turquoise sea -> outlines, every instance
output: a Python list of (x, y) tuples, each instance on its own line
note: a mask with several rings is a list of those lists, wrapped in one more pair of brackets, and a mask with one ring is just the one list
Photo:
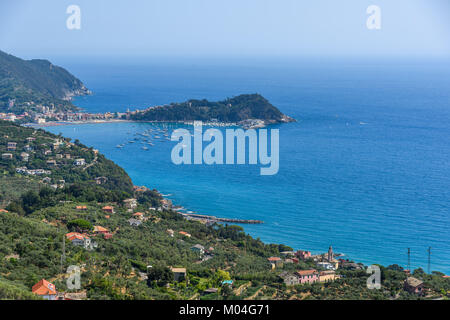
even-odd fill
[(427, 269), (427, 249), (432, 246), (431, 269), (450, 273), (450, 62), (441, 60), (336, 60), (324, 59), (294, 60), (278, 59), (256, 60), (156, 59), (146, 60), (64, 60), (56, 61), (81, 79), (96, 94), (75, 99), (76, 104), (90, 112), (121, 111), (194, 98), (221, 99), (243, 93), (260, 93), (287, 115), (296, 118), (299, 122), (275, 126), (280, 129), (280, 172), (274, 176), (260, 176), (258, 166), (211, 166), (203, 165), (177, 166), (171, 163), (171, 149), (176, 143), (164, 140), (144, 152), (140, 143), (128, 144), (122, 150), (115, 147), (154, 125), (142, 123), (98, 124), (51, 127), (47, 130), (80, 140), (87, 145), (95, 147), (126, 170), (136, 184), (157, 188), (178, 204), (198, 213), (227, 217), (265, 220), (265, 225), (244, 225), (246, 232), (267, 242), (288, 244), (296, 249), (307, 249), (317, 253), (326, 251), (329, 246), (351, 258), (365, 263), (398, 264), (407, 267), (407, 248), (411, 248), (411, 266)]

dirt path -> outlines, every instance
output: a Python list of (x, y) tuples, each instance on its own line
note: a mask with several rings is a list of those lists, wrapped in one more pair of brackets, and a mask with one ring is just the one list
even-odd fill
[(242, 294), (243, 290), (244, 290), (250, 286), (251, 284), (251, 282), (247, 282), (249, 283), (246, 283), (242, 285), (236, 289), (234, 290), (234, 294), (238, 296), (240, 296)]
[(266, 288), (265, 284), (264, 286), (259, 289), (251, 296), (244, 299), (245, 300), (252, 300), (256, 297), (257, 297), (260, 292)]

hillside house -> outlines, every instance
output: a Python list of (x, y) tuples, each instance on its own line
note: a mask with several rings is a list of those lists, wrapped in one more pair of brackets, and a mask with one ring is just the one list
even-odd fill
[(140, 212), (137, 212), (133, 214), (133, 216), (135, 219), (139, 219), (140, 220), (144, 219), (144, 214)]
[(23, 152), (19, 155), (21, 156), (21, 160), (25, 162), (28, 162), (29, 160), (29, 154), (24, 152)]
[(174, 230), (170, 229), (167, 229), (166, 232), (170, 235), (168, 236), (174, 237)]
[(47, 160), (46, 162), (47, 166), (54, 167), (57, 165), (56, 160)]
[(84, 166), (86, 163), (85, 159), (79, 158), (80, 159), (76, 159), (74, 162), (74, 165), (77, 166)]
[(122, 202), (124, 202), (124, 206), (128, 209), (135, 209), (137, 206), (137, 199), (127, 199)]
[(131, 218), (129, 219), (128, 220), (128, 221), (130, 225), (130, 226), (135, 227), (137, 227), (141, 225), (142, 223), (142, 221), (132, 218)]
[(17, 147), (17, 143), (15, 142), (8, 142), (7, 145), (7, 150), (10, 151), (15, 151)]
[(31, 146), (27, 145), (25, 145), (23, 149), (25, 152), (29, 152), (33, 151), (33, 148)]
[(9, 160), (13, 159), (13, 155), (10, 153), (3, 153), (2, 155), (2, 159), (5, 160)]
[(84, 247), (85, 241), (84, 243), (85, 239), (86, 238), (77, 236), (72, 236), (69, 240), (72, 244), (72, 245), (76, 246), (80, 246)]
[(99, 234), (104, 234), (109, 232), (108, 229), (105, 228), (101, 226), (94, 226), (94, 230), (93, 232), (98, 234), (101, 233)]
[(336, 271), (329, 270), (328, 271), (324, 271), (320, 272), (319, 277), (319, 282), (331, 282), (339, 278), (338, 274), (337, 276), (335, 272)]
[(407, 277), (407, 278), (404, 283), (404, 290), (412, 294), (421, 295), (423, 295), (424, 288), (423, 281), (413, 277)]
[(101, 209), (106, 213), (113, 214), (114, 212), (114, 208), (111, 206), (105, 206)]
[(311, 284), (319, 281), (319, 274), (315, 269), (312, 269), (308, 270), (301, 270), (296, 272), (299, 278), (300, 284), (310, 283)]
[(76, 206), (76, 210), (82, 211), (86, 211), (87, 210), (87, 206)]
[(65, 235), (67, 239), (67, 240), (72, 241), (74, 239), (82, 239), (87, 238), (87, 235), (79, 233), (80, 232), (70, 232)]
[(203, 255), (205, 253), (205, 249), (202, 245), (198, 244), (195, 245), (190, 248), (193, 252), (199, 253), (197, 254)]
[(186, 279), (186, 268), (172, 268), (172, 267), (170, 268), (174, 276), (174, 281), (182, 281)]
[(296, 285), (300, 284), (300, 278), (295, 274), (287, 272), (282, 272), (279, 276), (283, 281), (285, 284), (289, 286)]
[(310, 259), (312, 256), (310, 251), (298, 250), (295, 254), (299, 259), (304, 260)]
[(41, 296), (43, 299), (50, 300), (56, 300), (57, 294), (57, 292), (55, 287), (56, 286), (44, 279), (42, 279), (32, 287), (32, 292), (37, 295)]
[(283, 266), (283, 262), (281, 258), (277, 257), (271, 257), (267, 259), (268, 261), (271, 265), (272, 269), (275, 269), (277, 267), (281, 267)]
[(318, 262), (317, 265), (317, 267), (327, 270), (335, 270), (335, 265), (329, 262)]

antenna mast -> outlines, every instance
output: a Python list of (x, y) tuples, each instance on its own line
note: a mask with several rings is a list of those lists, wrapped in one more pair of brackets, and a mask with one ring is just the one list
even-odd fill
[(66, 256), (65, 255), (65, 236), (63, 235), (62, 251), (61, 260), (61, 264), (60, 269), (61, 267), (61, 273), (63, 273), (63, 264), (65, 261)]
[(411, 273), (410, 255), (411, 251), (409, 247), (408, 249), (408, 269)]

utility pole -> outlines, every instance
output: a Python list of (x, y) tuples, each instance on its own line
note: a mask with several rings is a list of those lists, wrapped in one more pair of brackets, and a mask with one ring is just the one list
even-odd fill
[(60, 271), (62, 272), (60, 272), (62, 275), (63, 271), (63, 265), (65, 261), (66, 258), (65, 253), (65, 235), (63, 235), (62, 249), (61, 262)]
[(408, 249), (408, 269), (411, 273), (410, 255), (411, 251), (409, 247)]

